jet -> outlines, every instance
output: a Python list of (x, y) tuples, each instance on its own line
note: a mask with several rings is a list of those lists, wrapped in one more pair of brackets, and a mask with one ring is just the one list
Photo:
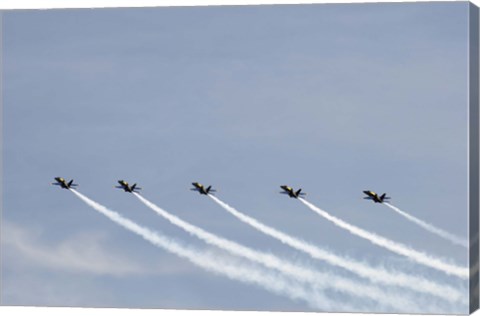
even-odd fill
[(292, 198), (298, 198), (302, 196), (306, 195), (306, 193), (302, 193), (301, 190), (303, 189), (300, 189), (296, 191), (294, 191), (294, 189), (286, 185), (279, 186), (285, 191), (279, 192), (282, 194), (287, 194)]
[(192, 185), (195, 187), (190, 189), (193, 191), (197, 191), (201, 194), (206, 195), (211, 194), (211, 192), (215, 192), (217, 191), (213, 189), (212, 190), (211, 185), (206, 188), (201, 184), (197, 182), (193, 182)]
[(114, 188), (122, 189), (126, 192), (133, 193), (137, 193), (139, 192), (137, 191), (142, 189), (140, 187), (136, 187), (137, 184), (136, 183), (131, 186), (126, 181), (122, 180), (118, 180), (118, 183), (121, 185)]
[(74, 181), (73, 179), (71, 180), (67, 183), (65, 179), (61, 177), (56, 177), (54, 178), (56, 182), (51, 184), (53, 185), (57, 185), (64, 189), (69, 189), (73, 187), (78, 186), (78, 184), (74, 184), (73, 181)]
[(390, 199), (390, 197), (387, 197), (385, 192), (380, 196), (378, 196), (378, 194), (372, 191), (364, 191), (362, 192), (368, 196), (363, 199), (372, 200), (376, 203), (380, 203), (387, 202), (386, 200)]

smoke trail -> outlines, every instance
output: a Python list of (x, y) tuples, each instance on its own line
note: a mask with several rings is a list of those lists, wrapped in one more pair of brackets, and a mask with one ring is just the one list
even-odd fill
[(408, 247), (404, 245), (390, 240), (350, 224), (333, 216), (302, 198), (298, 198), (302, 203), (321, 216), (353, 234), (360, 237), (368, 240), (374, 244), (378, 245), (398, 254), (405, 256), (421, 264), (444, 272), (450, 275), (454, 275), (463, 279), (468, 279), (468, 269), (447, 263), (440, 259), (431, 256)]
[[(119, 225), (136, 234), (155, 245), (183, 258), (207, 270), (221, 274), (231, 279), (258, 285), (265, 289), (277, 294), (286, 296), (293, 300), (302, 300), (308, 303), (311, 307), (323, 309), (332, 309), (332, 302), (324, 296), (317, 293), (313, 295), (300, 286), (294, 286), (280, 277), (272, 275), (267, 275), (263, 269), (251, 269), (236, 265), (220, 260), (220, 258), (206, 255), (202, 252), (190, 249), (179, 244), (173, 240), (158, 234), (133, 222), (117, 213), (92, 200), (75, 190), (69, 189), (73, 193), (88, 205), (104, 215)], [(341, 304), (335, 305), (335, 309), (342, 308)]]
[(330, 252), (313, 245), (309, 243), (284, 233), (262, 223), (257, 220), (242, 213), (214, 196), (210, 195), (208, 196), (228, 212), (243, 222), (295, 249), (299, 250), (308, 254), (313, 258), (325, 261), (332, 265), (338, 266), (354, 273), (362, 277), (367, 278), (373, 282), (399, 286), (405, 287), (412, 290), (433, 295), (452, 302), (458, 302), (456, 301), (466, 302), (466, 297), (463, 293), (452, 287), (435, 283), (424, 278), (410, 275), (395, 271), (391, 272), (379, 267), (371, 267), (367, 265), (351, 259), (338, 256)]
[(166, 219), (175, 225), (210, 244), (217, 246), (235, 255), (240, 256), (261, 264), (269, 268), (275, 269), (300, 281), (313, 284), (318, 289), (322, 289), (333, 288), (355, 296), (362, 296), (376, 301), (382, 304), (386, 304), (398, 310), (405, 310), (407, 306), (414, 309), (419, 307), (413, 306), (411, 299), (407, 299), (392, 295), (390, 296), (386, 295), (385, 291), (372, 286), (361, 285), (350, 280), (335, 276), (310, 270), (307, 268), (294, 265), (279, 258), (273, 255), (257, 251), (237, 243), (210, 233), (198, 227), (188, 223), (171, 214), (149, 201), (139, 194), (134, 193), (137, 198), (147, 206)]
[(411, 221), (422, 227), (428, 231), (437, 235), (455, 244), (468, 248), (468, 242), (461, 238), (443, 230), (434, 226), (407, 213), (403, 211), (389, 203), (385, 202), (383, 204), (385, 205), (406, 218)]

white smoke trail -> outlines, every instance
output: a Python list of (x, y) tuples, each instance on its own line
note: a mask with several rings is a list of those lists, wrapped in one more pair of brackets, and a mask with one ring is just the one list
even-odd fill
[(428, 231), (437, 235), (455, 244), (468, 248), (468, 242), (465, 240), (457, 236), (436, 227), (435, 226), (417, 218), (401, 210), (390, 203), (384, 202), (383, 204), (385, 205), (406, 218), (411, 221), (422, 227)]
[(317, 289), (324, 289), (332, 288), (356, 296), (365, 297), (376, 301), (382, 305), (387, 305), (398, 310), (420, 310), (419, 306), (415, 305), (411, 298), (406, 298), (399, 295), (388, 295), (385, 290), (381, 290), (376, 287), (363, 285), (340, 277), (314, 271), (307, 268), (291, 264), (273, 255), (257, 251), (237, 243), (208, 232), (198, 227), (188, 223), (162, 209), (139, 194), (134, 193), (137, 198), (147, 206), (173, 224), (181, 228), (200, 239), (208, 243), (223, 249), (235, 255), (240, 256), (261, 264), (269, 268), (275, 269), (300, 281), (314, 284)]
[(447, 274), (456, 276), (466, 280), (469, 276), (468, 269), (447, 263), (440, 259), (426, 254), (399, 243), (390, 240), (350, 224), (333, 216), (302, 198), (297, 198), (299, 200), (313, 211), (331, 222), (355, 235), (368, 240), (372, 243), (387, 249), (398, 254), (408, 257), (416, 262), (443, 272)]
[(313, 258), (325, 261), (330, 264), (343, 268), (369, 280), (373, 282), (405, 287), (412, 290), (433, 295), (452, 302), (466, 302), (466, 298), (465, 293), (447, 285), (442, 285), (428, 280), (422, 277), (413, 276), (396, 271), (388, 271), (380, 267), (371, 267), (367, 265), (351, 259), (338, 256), (330, 252), (304, 241), (277, 230), (260, 222), (259, 221), (240, 212), (215, 196), (210, 195), (208, 196), (228, 212), (243, 222), (295, 249), (299, 250), (308, 254)]
[[(209, 271), (221, 274), (231, 279), (254, 284), (274, 293), (285, 296), (293, 300), (302, 300), (308, 303), (312, 307), (327, 310), (334, 308), (332, 302), (324, 296), (318, 293), (313, 294), (303, 288), (295, 285), (275, 275), (269, 275), (262, 269), (256, 269), (246, 268), (237, 264), (233, 265), (230, 263), (217, 257), (209, 256), (202, 252), (185, 247), (170, 239), (154, 232), (137, 224), (100, 204), (92, 200), (75, 190), (69, 189), (73, 193), (88, 205), (104, 215), (119, 225), (136, 234), (155, 245), (183, 258)], [(343, 309), (341, 304), (335, 304), (334, 309)]]

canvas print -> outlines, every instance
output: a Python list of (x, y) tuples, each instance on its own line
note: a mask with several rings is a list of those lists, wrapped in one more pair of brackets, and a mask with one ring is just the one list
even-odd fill
[(3, 173), (1, 233), (1, 304), (11, 306), (52, 306), (277, 311), (452, 314), (468, 314), (478, 306), (478, 88), (478, 31), (478, 9), (468, 2), (427, 2), (421, 3), (328, 4), (36, 10), (14, 10), (2, 12), (2, 81)]

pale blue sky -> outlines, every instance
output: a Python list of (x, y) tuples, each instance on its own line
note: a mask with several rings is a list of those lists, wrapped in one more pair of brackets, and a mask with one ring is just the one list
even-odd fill
[[(140, 183), (145, 197), (193, 224), (258, 249), (301, 260), (321, 268), (326, 267), (235, 220), (211, 201), (188, 190), (192, 180), (215, 186), (222, 200), (272, 226), (336, 252), (376, 264), (391, 265), (466, 289), (466, 285), (441, 273), (411, 263), (333, 226), (295, 201), (277, 193), (281, 184), (304, 188), (310, 201), (353, 224), (465, 266), (468, 252), (426, 232), (383, 207), (362, 200), (362, 189), (388, 192), (396, 206), (466, 239), (467, 233), (467, 2), (450, 3), (322, 5), (22, 11), (4, 13), (3, 46), (4, 84), (4, 181), (2, 303), (9, 305), (54, 305), (276, 310), (310, 310), (308, 306), (269, 293), (264, 290), (216, 276), (152, 246), (100, 216), (68, 192), (49, 185), (55, 175), (75, 179), (82, 193), (134, 220), (192, 245), (207, 246), (162, 220), (129, 195), (113, 188), (117, 179)], [(82, 255), (72, 260), (69, 248)], [(55, 255), (60, 263), (51, 262), (47, 254)], [(92, 267), (71, 263), (84, 260)]]

